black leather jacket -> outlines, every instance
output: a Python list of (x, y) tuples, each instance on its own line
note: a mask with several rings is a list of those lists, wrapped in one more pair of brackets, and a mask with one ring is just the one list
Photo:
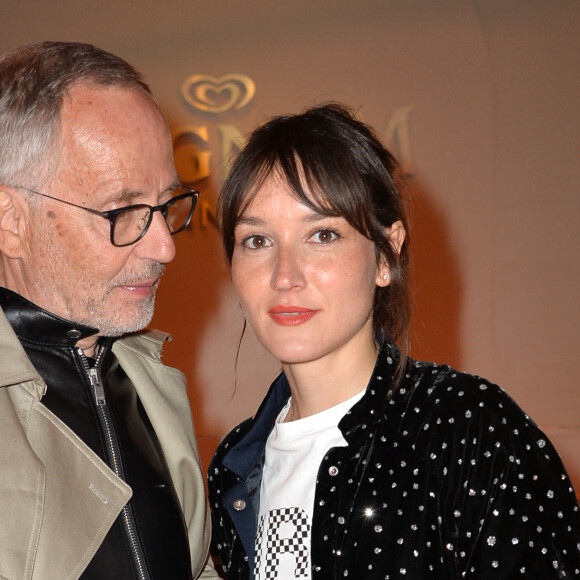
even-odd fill
[[(580, 516), (574, 491), (558, 455), (543, 433), (499, 387), (479, 378), (429, 363), (408, 361), (406, 373), (398, 389), (393, 389), (393, 374), (399, 355), (395, 345), (384, 343), (365, 395), (338, 424), (349, 446), (330, 449), (319, 468), (312, 523), (311, 568), (312, 579), (390, 579), (521, 578), (548, 579), (580, 575)], [(265, 443), (277, 416), (291, 392), (283, 373), (272, 385), (256, 416), (234, 429), (219, 446), (209, 470), (209, 488), (215, 537), (227, 579), (253, 578), (254, 548)]]

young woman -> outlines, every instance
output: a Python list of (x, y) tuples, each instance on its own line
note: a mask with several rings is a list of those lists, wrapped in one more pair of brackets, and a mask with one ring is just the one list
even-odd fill
[(326, 105), (295, 116), (276, 118), (256, 130), (235, 162), (218, 203), (222, 234), (234, 284), (248, 323), (264, 346), (281, 361), (283, 371), (272, 385), (256, 415), (233, 430), (218, 448), (209, 472), (209, 488), (216, 540), (227, 579), (345, 579), (559, 578), (580, 575), (580, 521), (577, 501), (561, 460), (542, 432), (497, 385), (447, 367), (407, 359), (408, 327), (407, 275), (409, 237), (404, 205), (395, 184), (397, 165), (369, 128), (340, 105)]

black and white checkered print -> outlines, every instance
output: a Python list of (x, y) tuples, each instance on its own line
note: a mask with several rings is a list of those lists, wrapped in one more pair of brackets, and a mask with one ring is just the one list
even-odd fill
[[(256, 540), (256, 571), (260, 580), (273, 580), (279, 577), (278, 572), (281, 554), (292, 553), (295, 558), (295, 567), (294, 578), (303, 578), (308, 577), (308, 560), (310, 525), (307, 514), (299, 508), (294, 507), (270, 510), (267, 515), (267, 525), (265, 526), (265, 515), (260, 518)], [(280, 526), (287, 523), (292, 524), (293, 534), (289, 537), (280, 537)], [(264, 547), (266, 552), (263, 573), (261, 569)], [(264, 534), (265, 528), (267, 535), (264, 543)]]

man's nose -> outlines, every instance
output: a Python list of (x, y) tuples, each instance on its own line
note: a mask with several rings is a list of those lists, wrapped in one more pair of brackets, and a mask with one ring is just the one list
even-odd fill
[(175, 244), (167, 223), (162, 213), (158, 211), (153, 214), (151, 222), (147, 231), (143, 237), (137, 243), (138, 249), (136, 249), (141, 257), (150, 259), (162, 263), (169, 263), (174, 259), (176, 252)]

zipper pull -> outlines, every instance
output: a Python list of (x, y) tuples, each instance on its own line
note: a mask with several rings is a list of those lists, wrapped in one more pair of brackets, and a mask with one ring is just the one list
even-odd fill
[(101, 406), (106, 404), (104, 388), (102, 382), (100, 370), (97, 368), (88, 368), (87, 373), (92, 387), (93, 387), (97, 404)]

